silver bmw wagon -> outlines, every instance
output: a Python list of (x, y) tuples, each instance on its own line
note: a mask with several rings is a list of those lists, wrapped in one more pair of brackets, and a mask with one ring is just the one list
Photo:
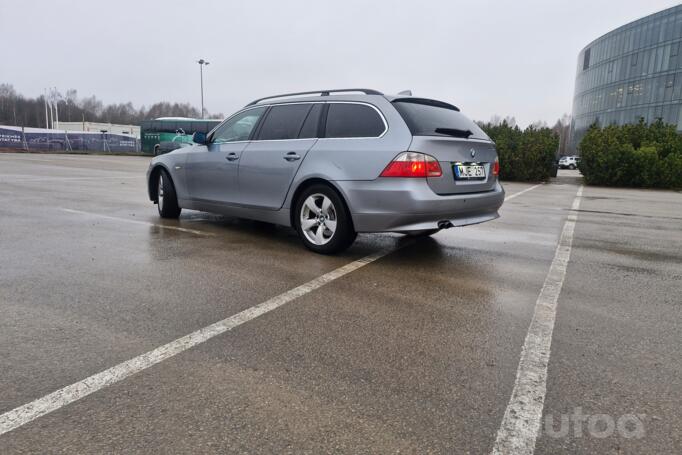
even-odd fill
[(430, 235), (442, 229), (494, 220), (504, 199), (504, 191), (498, 180), (499, 164), (495, 145), (479, 127), (450, 103), (403, 94), (390, 96), (368, 89), (344, 89), (287, 94), (258, 99), (225, 120), (208, 134), (194, 133), (194, 145), (153, 158), (147, 173), (149, 199), (157, 204), (161, 218), (178, 218), (183, 208), (217, 213), (289, 226), (296, 230), (305, 246), (318, 253), (335, 253), (350, 247), (358, 232), (395, 232), (413, 235)]

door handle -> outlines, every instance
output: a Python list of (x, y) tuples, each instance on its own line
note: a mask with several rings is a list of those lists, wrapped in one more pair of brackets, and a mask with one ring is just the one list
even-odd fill
[(238, 159), (239, 157), (236, 153), (232, 152), (225, 157), (227, 161), (234, 161)]
[(297, 153), (292, 151), (293, 152), (288, 152), (284, 157), (284, 159), (291, 162), (291, 161), (295, 161), (300, 159), (301, 157)]

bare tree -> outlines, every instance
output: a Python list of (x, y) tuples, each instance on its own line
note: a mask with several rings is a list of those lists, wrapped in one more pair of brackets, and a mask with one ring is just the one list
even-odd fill
[(501, 116), (497, 114), (493, 114), (495, 115), (492, 115), (488, 124), (492, 126), (497, 126), (501, 124), (502, 120)]
[[(180, 117), (199, 118), (200, 114), (197, 108), (188, 103), (183, 103), (163, 101), (154, 104), (147, 108), (143, 106), (138, 109), (131, 102), (110, 104), (106, 105), (94, 95), (80, 99), (77, 90), (72, 88), (67, 90), (64, 96), (60, 96), (57, 101), (61, 121), (86, 121), (125, 124), (139, 124), (142, 120), (160, 117)], [(45, 97), (41, 95), (36, 98), (25, 98), (16, 92), (12, 84), (2, 83), (0, 87), (0, 124), (9, 125), (20, 125), (32, 127), (45, 127)], [(207, 115), (208, 118), (224, 118), (222, 113)]]
[(568, 143), (570, 131), (571, 120), (571, 116), (569, 114), (565, 114), (560, 118), (559, 118), (551, 129), (558, 135), (559, 139), (558, 155), (561, 156), (568, 154)]
[(513, 128), (517, 125), (517, 124), (516, 120), (514, 116), (507, 116), (506, 118), (505, 116), (504, 123), (505, 121), (507, 125)]

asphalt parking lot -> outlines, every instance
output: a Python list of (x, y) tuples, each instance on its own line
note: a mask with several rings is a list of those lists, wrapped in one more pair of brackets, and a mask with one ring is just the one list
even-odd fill
[[(306, 251), (290, 229), (185, 210), (179, 221), (160, 220), (146, 196), (144, 176), (149, 159), (134, 157), (0, 154), (0, 414), (5, 414), (115, 366), (284, 294), (287, 301), (263, 313), (119, 380), (0, 434), (0, 453), (213, 453), (492, 453), (519, 380), (519, 365), (537, 306), (546, 291), (557, 295), (546, 378), (542, 422), (534, 453), (682, 453), (682, 194), (678, 192), (582, 187), (576, 173), (565, 173), (548, 185), (505, 183), (508, 198), (497, 221), (445, 231), (415, 242), (398, 235), (360, 235), (355, 245), (343, 255), (327, 257)], [(623, 421), (637, 418), (642, 431), (634, 436), (633, 426), (608, 432), (609, 421)], [(569, 434), (558, 434), (561, 418), (579, 413), (586, 416), (583, 423), (571, 422)], [(551, 285), (559, 254), (571, 253), (556, 287)], [(571, 242), (556, 250), (569, 225)], [(603, 425), (589, 429), (590, 417), (598, 414)], [(555, 432), (545, 430), (546, 419), (553, 420)], [(286, 294), (304, 284), (303, 292)]]

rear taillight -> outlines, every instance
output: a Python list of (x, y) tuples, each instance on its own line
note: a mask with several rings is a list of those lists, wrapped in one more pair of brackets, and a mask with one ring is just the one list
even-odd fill
[(393, 159), (379, 176), (384, 177), (439, 177), (443, 174), (441, 168), (436, 158), (422, 153), (414, 152), (403, 152)]
[(492, 173), (494, 176), (498, 176), (499, 174), (500, 165), (499, 164), (499, 160), (500, 159), (496, 158), (493, 164), (492, 169)]

